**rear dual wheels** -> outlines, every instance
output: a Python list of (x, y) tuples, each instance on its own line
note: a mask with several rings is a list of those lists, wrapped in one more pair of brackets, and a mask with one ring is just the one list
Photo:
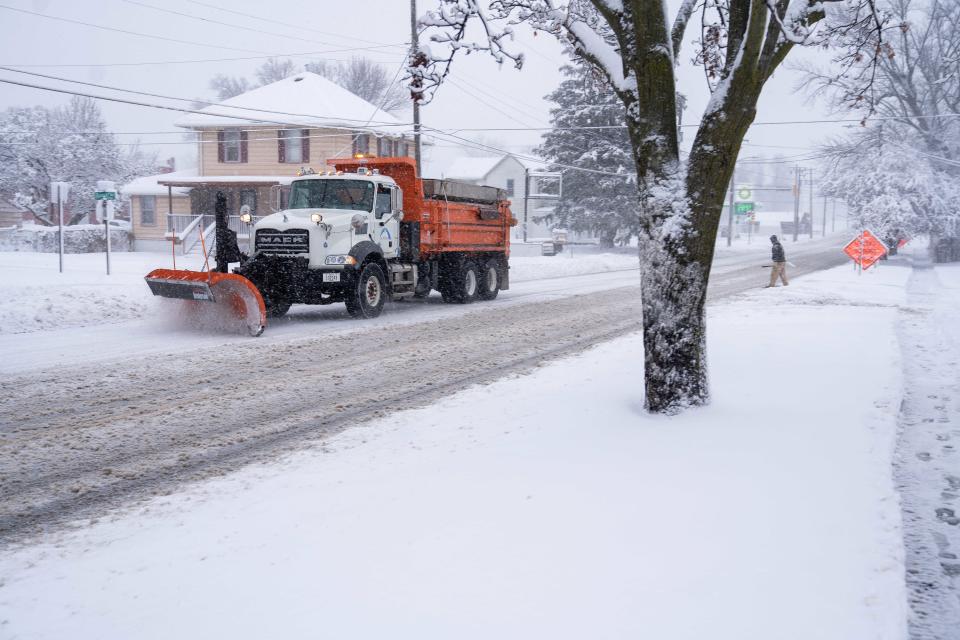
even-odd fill
[(362, 269), (355, 285), (345, 300), (347, 311), (352, 317), (365, 318), (375, 318), (381, 314), (387, 296), (385, 275), (381, 267), (374, 263), (367, 263)]
[(476, 262), (468, 260), (452, 268), (441, 278), (440, 291), (445, 302), (463, 304), (472, 302), (478, 299), (485, 300), (492, 300), (497, 297), (500, 289), (500, 274), (497, 260), (490, 260), (479, 266)]
[(440, 292), (445, 303), (465, 304), (472, 302), (477, 298), (479, 289), (479, 276), (476, 264), (471, 261), (465, 261), (456, 266), (452, 265), (441, 274)]
[(483, 300), (492, 300), (496, 298), (500, 289), (500, 273), (498, 267), (498, 262), (495, 260), (490, 260), (485, 264), (481, 273), (481, 277), (478, 290), (478, 297)]

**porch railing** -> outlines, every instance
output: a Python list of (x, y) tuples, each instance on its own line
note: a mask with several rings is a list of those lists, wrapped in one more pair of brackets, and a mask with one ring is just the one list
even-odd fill
[[(179, 245), (182, 254), (190, 253), (195, 249), (199, 250), (201, 228), (203, 231), (203, 238), (208, 254), (212, 256), (212, 252), (215, 241), (215, 216), (211, 214), (167, 214), (167, 229), (165, 237)], [(229, 215), (228, 220), (228, 228), (237, 234), (238, 243), (242, 251), (250, 252), (250, 244), (252, 226), (263, 216), (256, 216), (250, 224), (241, 221), (239, 215)]]

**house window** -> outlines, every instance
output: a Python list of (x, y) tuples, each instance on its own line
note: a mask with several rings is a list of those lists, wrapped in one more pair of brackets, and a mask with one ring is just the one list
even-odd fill
[(240, 203), (240, 207), (246, 205), (250, 206), (251, 214), (256, 216), (257, 204), (257, 193), (256, 189), (241, 189), (239, 195)]
[(353, 140), (353, 154), (369, 154), (370, 150), (370, 139), (368, 134), (355, 134)]
[(377, 155), (381, 157), (393, 157), (397, 155), (400, 147), (399, 143), (394, 140), (386, 138), (379, 138), (377, 141), (378, 151)]
[(156, 196), (139, 196), (140, 212), (140, 222), (142, 226), (156, 226)]
[(241, 162), (241, 132), (237, 130), (226, 130), (221, 133), (222, 139), (221, 145), (222, 149), (223, 162), (230, 163), (237, 163)]
[(309, 162), (309, 130), (305, 129), (298, 129), (296, 130), (282, 130), (278, 131), (278, 154), (280, 163), (305, 163)]
[(514, 195), (515, 184), (515, 180), (509, 177), (506, 181), (506, 191), (507, 195), (513, 197)]

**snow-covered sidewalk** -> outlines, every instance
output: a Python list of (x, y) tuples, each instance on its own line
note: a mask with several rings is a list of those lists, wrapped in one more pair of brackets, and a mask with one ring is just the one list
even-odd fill
[(960, 265), (932, 265), (917, 255), (918, 267), (908, 285), (910, 307), (901, 314), (900, 339), (905, 367), (905, 395), (900, 418), (901, 428), (895, 477), (902, 496), (907, 557), (907, 581), (912, 612), (910, 630), (912, 640), (935, 640), (960, 638), (960, 453), (957, 446), (960, 441)]
[(314, 450), (204, 484), (31, 546), (11, 551), (0, 560), (0, 636), (15, 638), (523, 638), (798, 639), (905, 638), (906, 610), (899, 504), (890, 469), (902, 385), (895, 323), (910, 269), (892, 264), (857, 277), (847, 266), (796, 280), (791, 287), (751, 292), (710, 308), (713, 405), (672, 418), (652, 417), (641, 411), (642, 341), (634, 334), (524, 375), (465, 391), (428, 408), (394, 414), (347, 431)]

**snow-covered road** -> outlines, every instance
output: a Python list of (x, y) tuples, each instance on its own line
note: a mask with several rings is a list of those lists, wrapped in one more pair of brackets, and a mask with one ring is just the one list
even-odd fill
[[(224, 473), (248, 462), (265, 459), (399, 409), (421, 406), (472, 384), (490, 381), (636, 330), (640, 320), (637, 271), (629, 267), (619, 271), (521, 281), (495, 302), (466, 306), (443, 305), (434, 297), (421, 304), (395, 304), (380, 319), (362, 324), (349, 319), (340, 306), (301, 309), (273, 325), (262, 339), (178, 330), (162, 319), (0, 336), (6, 393), (0, 402), (0, 537), (15, 538), (137, 498), (168, 491), (178, 483)], [(756, 255), (720, 255), (710, 288), (713, 298), (760, 286), (766, 276)], [(841, 263), (837, 239), (810, 244), (792, 253), (797, 275)]]
[[(383, 416), (323, 439), (321, 443), (106, 515), (73, 531), (53, 531), (29, 545), (8, 547), (0, 556), (0, 636), (36, 640), (115, 638), (399, 638), (476, 640), (494, 638), (714, 640), (906, 640), (906, 601), (899, 505), (890, 469), (902, 383), (896, 333), (909, 265), (883, 265), (860, 276), (846, 266), (798, 279), (787, 289), (753, 290), (710, 306), (712, 404), (671, 418), (642, 412), (642, 338), (635, 332), (521, 374), (465, 389), (419, 409), (395, 412), (392, 401), (382, 405)], [(570, 306), (581, 304), (582, 328), (598, 320), (586, 305), (627, 288), (544, 302), (544, 340), (555, 339)], [(299, 388), (276, 398), (297, 408), (298, 393), (324, 395), (309, 356), (323, 357), (310, 348)], [(462, 317), (407, 327), (456, 346), (435, 325), (464, 326)], [(467, 374), (472, 353), (437, 353)], [(387, 394), (410, 386), (404, 377), (372, 381)], [(515, 305), (516, 320), (530, 322), (525, 305)], [(433, 376), (436, 385), (461, 382)], [(272, 394), (270, 380), (255, 381)], [(144, 438), (155, 425), (148, 415)]]

